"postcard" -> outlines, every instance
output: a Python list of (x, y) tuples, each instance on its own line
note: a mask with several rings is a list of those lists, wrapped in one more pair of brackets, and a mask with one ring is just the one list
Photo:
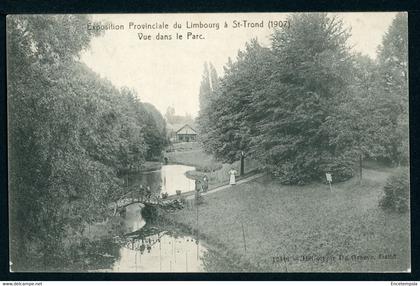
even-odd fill
[(408, 54), (407, 12), (346, 12), (342, 13), (217, 13), (133, 14), (17, 14), (7, 16), (7, 66), (10, 272), (117, 272), (124, 273), (185, 272), (324, 272), (411, 272), (409, 163)]

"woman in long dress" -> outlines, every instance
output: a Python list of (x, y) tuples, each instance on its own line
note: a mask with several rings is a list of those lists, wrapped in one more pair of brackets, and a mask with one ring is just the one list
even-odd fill
[(237, 173), (237, 171), (233, 169), (232, 168), (229, 172), (230, 176), (230, 185), (232, 186), (236, 184), (236, 180), (235, 177)]
[(202, 188), (203, 192), (207, 192), (208, 190), (208, 177), (205, 175), (203, 178)]

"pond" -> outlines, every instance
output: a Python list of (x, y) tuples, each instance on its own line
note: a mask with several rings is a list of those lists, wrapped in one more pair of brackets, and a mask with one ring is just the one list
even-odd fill
[(204, 271), (203, 259), (207, 251), (206, 247), (193, 236), (177, 231), (171, 230), (156, 226), (148, 226), (141, 215), (142, 204), (133, 204), (126, 207), (126, 212), (124, 220), (125, 227), (129, 232), (136, 232), (118, 240), (120, 247), (113, 263), (109, 265), (109, 268), (101, 269), (96, 269), (96, 271), (105, 272), (200, 272)]
[(163, 165), (161, 169), (159, 170), (147, 172), (143, 172), (132, 177), (130, 177), (130, 181), (132, 185), (138, 185), (149, 186), (153, 194), (157, 194), (166, 193), (169, 195), (175, 195), (177, 190), (179, 190), (182, 192), (193, 191), (195, 187), (195, 181), (186, 177), (185, 172), (195, 170), (195, 167), (183, 165)]
[[(92, 271), (109, 272), (200, 272), (205, 271), (203, 260), (208, 251), (206, 247), (192, 235), (173, 228), (158, 226), (154, 226), (146, 223), (142, 216), (141, 212), (144, 205), (137, 203), (126, 206), (126, 211), (123, 218), (124, 224), (124, 228), (127, 234), (125, 237), (120, 238), (117, 242), (119, 246), (118, 254), (113, 257), (108, 267), (100, 269), (95, 269)], [(131, 185), (138, 186), (149, 186), (154, 194), (160, 194), (165, 192), (169, 195), (174, 195), (178, 189), (182, 192), (193, 191), (195, 187), (195, 181), (186, 177), (185, 172), (196, 169), (194, 167), (182, 165), (164, 165), (160, 170), (141, 173), (129, 178)]]
[[(127, 206), (121, 217), (125, 235), (113, 239), (111, 244), (108, 240), (105, 246), (97, 249), (100, 253), (96, 255), (95, 263), (90, 264), (89, 271), (98, 272), (230, 272), (247, 271), (243, 269), (223, 251), (198, 239), (196, 233), (189, 233), (172, 224), (168, 224), (158, 220), (154, 223), (146, 222), (142, 215), (143, 204), (135, 203)], [(176, 194), (177, 189), (183, 192), (194, 190), (195, 182), (185, 176), (185, 171), (194, 170), (194, 167), (179, 165), (164, 165), (161, 170), (141, 173), (129, 179), (132, 185), (149, 186), (156, 195), (166, 191), (169, 195)]]

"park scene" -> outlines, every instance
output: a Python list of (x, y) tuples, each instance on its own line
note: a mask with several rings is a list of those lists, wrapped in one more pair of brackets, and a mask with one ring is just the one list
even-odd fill
[[(406, 13), (287, 13), (272, 30), (265, 26), (266, 14), (220, 16), (203, 14), (196, 19), (225, 23), (226, 31), (222, 25), (198, 24), (184, 29), (210, 29), (197, 39), (198, 43), (153, 40), (142, 42), (122, 25), (129, 15), (15, 15), (7, 17), (7, 60), (9, 180), (9, 224), (10, 270), (14, 272), (292, 272), (409, 272), (411, 268), (410, 215), (408, 37)], [(250, 24), (240, 31), (229, 22), (244, 16)], [(104, 29), (86, 29), (101, 26), (93, 23), (105, 20), (115, 23)], [(176, 22), (198, 23), (187, 14), (181, 14)], [(171, 22), (169, 16), (163, 14), (155, 18)], [(151, 16), (137, 15), (138, 19), (156, 19)]]

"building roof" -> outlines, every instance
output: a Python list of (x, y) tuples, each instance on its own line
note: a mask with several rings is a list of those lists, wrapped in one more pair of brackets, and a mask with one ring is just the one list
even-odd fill
[(177, 129), (176, 134), (185, 135), (197, 135), (197, 132), (188, 124), (186, 124), (178, 130)]

